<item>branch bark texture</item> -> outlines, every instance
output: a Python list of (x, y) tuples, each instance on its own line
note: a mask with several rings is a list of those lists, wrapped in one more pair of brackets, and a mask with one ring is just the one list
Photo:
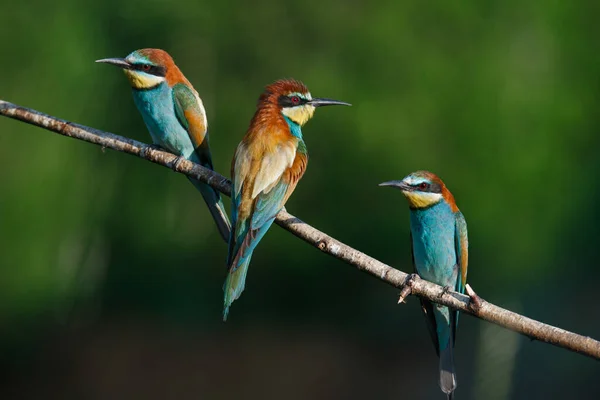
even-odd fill
[[(600, 342), (592, 338), (567, 331), (541, 322), (499, 307), (480, 298), (471, 291), (471, 297), (456, 292), (446, 291), (442, 287), (391, 267), (351, 247), (307, 224), (284, 210), (277, 215), (276, 223), (296, 236), (327, 254), (345, 262), (395, 287), (403, 290), (403, 294), (408, 294), (404, 284), (407, 283), (410, 293), (459, 310), (463, 312), (527, 336), (532, 339), (548, 343), (600, 360)], [(173, 169), (177, 172), (196, 178), (210, 185), (226, 195), (230, 196), (231, 184), (228, 179), (217, 173), (187, 160), (176, 163), (177, 157), (173, 154), (156, 149), (149, 145), (110, 133), (70, 122), (4, 101), (0, 99), (0, 114), (63, 135), (99, 145), (103, 147), (134, 155), (160, 165)]]

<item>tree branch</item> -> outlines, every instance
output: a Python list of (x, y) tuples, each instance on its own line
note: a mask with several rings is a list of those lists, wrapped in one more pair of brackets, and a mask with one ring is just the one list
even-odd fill
[[(284, 210), (277, 215), (276, 223), (293, 234), (322, 251), (384, 281), (393, 286), (402, 290), (404, 296), (411, 293), (437, 303), (451, 307), (540, 341), (545, 342), (600, 360), (600, 342), (588, 337), (577, 334), (537, 321), (494, 305), (480, 298), (468, 287), (470, 297), (456, 292), (446, 291), (442, 287), (414, 276), (410, 279), (408, 274), (393, 268), (333, 238), (302, 221)], [(180, 173), (197, 178), (230, 197), (231, 185), (229, 180), (215, 172), (187, 160), (183, 160), (175, 165), (177, 157), (170, 153), (158, 150), (153, 147), (137, 141), (63, 120), (0, 100), (0, 115), (15, 119), (64, 135), (99, 145), (103, 147), (131, 154), (147, 160), (173, 169)]]

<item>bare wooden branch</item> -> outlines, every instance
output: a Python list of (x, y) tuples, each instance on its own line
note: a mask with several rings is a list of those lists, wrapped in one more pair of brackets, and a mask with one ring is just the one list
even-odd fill
[[(600, 360), (600, 342), (591, 338), (570, 332), (532, 319), (499, 307), (478, 297), (469, 285), (467, 289), (471, 297), (451, 291), (445, 291), (442, 287), (414, 276), (409, 279), (409, 275), (393, 268), (329, 236), (283, 210), (277, 216), (276, 223), (293, 234), (322, 251), (359, 269), (395, 287), (403, 290), (404, 297), (411, 294), (426, 298), (431, 301), (451, 307), (540, 341), (545, 342)], [(0, 100), (0, 115), (15, 119), (64, 135), (137, 156), (157, 164), (172, 168), (180, 173), (197, 178), (229, 196), (231, 192), (231, 185), (229, 180), (219, 174), (187, 160), (177, 161), (177, 157), (170, 153), (158, 150), (152, 146), (130, 139), (63, 120)], [(404, 282), (410, 282), (408, 286), (404, 287)]]

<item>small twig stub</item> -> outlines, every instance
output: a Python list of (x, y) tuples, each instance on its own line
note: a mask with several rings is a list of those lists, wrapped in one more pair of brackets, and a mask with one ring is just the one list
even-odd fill
[(410, 295), (412, 294), (412, 284), (416, 276), (415, 274), (409, 274), (406, 278), (399, 296), (398, 303), (398, 304), (405, 303), (406, 303), (405, 299)]
[(477, 314), (481, 308), (482, 304), (482, 300), (476, 293), (469, 284), (466, 284), (465, 289), (470, 298), (469, 305), (470, 309), (474, 312), (473, 313)]

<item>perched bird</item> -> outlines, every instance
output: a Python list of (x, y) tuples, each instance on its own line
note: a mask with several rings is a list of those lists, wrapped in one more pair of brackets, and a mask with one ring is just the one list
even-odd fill
[(233, 227), (229, 243), (228, 263), (229, 270), (224, 286), (224, 305), (223, 320), (226, 320), (230, 306), (243, 292), (248, 268), (254, 249), (267, 231), (304, 174), (308, 160), (307, 151), (300, 128), (313, 116), (316, 107), (332, 105), (351, 105), (347, 103), (329, 99), (313, 98), (304, 84), (295, 80), (278, 80), (265, 88), (258, 101), (257, 108), (246, 134), (238, 146), (232, 164), (232, 219)]
[[(213, 168), (208, 138), (206, 113), (202, 101), (194, 88), (182, 73), (168, 53), (159, 49), (141, 49), (133, 52), (125, 58), (108, 58), (95, 61), (101, 63), (107, 63), (122, 68), (132, 87), (134, 101), (150, 133), (154, 144), (181, 157), (202, 165), (212, 170)], [(209, 209), (221, 235), (225, 241), (229, 240), (231, 226), (219, 193), (211, 187), (193, 178), (189, 178), (202, 195)]]
[[(419, 171), (406, 176), (403, 180), (381, 183), (380, 186), (390, 186), (399, 188), (408, 201), (410, 209), (410, 222), (413, 264), (418, 275), (424, 279), (461, 293), (465, 290), (468, 262), (468, 242), (466, 221), (456, 204), (453, 196), (439, 177), (429, 171)], [(439, 384), (443, 392), (451, 399), (457, 384), (453, 356), (453, 350), (458, 319), (458, 311), (421, 299), (421, 304), (434, 345), (440, 361), (439, 366), (440, 373)]]

